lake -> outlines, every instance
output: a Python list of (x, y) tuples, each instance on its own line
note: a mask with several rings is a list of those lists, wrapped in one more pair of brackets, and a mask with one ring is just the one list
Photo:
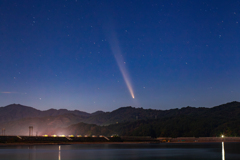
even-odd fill
[(0, 159), (3, 160), (240, 160), (240, 143), (226, 143), (175, 143), (147, 144), (85, 144), (63, 145), (48, 145), (16, 146), (0, 146)]

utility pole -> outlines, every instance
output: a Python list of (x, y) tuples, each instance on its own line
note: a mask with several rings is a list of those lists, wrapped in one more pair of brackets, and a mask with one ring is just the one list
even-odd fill
[(29, 136), (33, 136), (33, 126), (29, 126)]
[(2, 128), (2, 136), (5, 136), (5, 128)]

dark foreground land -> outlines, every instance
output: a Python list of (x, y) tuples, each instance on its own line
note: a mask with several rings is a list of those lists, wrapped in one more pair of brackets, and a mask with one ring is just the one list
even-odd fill
[(90, 142), (88, 143), (107, 142), (122, 142), (122, 139), (119, 137), (80, 137), (52, 137), (34, 136), (0, 136), (0, 144), (36, 144), (42, 143), (45, 144), (57, 144), (61, 143), (62, 144), (67, 143), (65, 144), (72, 143), (83, 143)]
[(90, 143), (191, 143), (212, 142), (240, 142), (240, 137), (227, 137), (221, 138), (223, 137), (180, 137), (176, 138), (164, 137), (155, 138), (147, 137), (123, 137), (72, 137), (52, 137), (32, 136), (0, 136), (0, 145), (29, 144), (69, 144)]

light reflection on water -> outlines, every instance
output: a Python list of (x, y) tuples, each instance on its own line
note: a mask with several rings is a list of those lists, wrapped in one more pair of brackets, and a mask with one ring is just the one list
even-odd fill
[(29, 146), (31, 147), (23, 146), (0, 146), (0, 159), (7, 160), (20, 160), (18, 159), (27, 160), (89, 160), (143, 160), (206, 160), (225, 160), (225, 155), (227, 160), (240, 160), (240, 154), (239, 150), (240, 146), (240, 143), (223, 143), (203, 143), (169, 144), (93, 144), (71, 145), (47, 145)]
[(222, 142), (222, 160), (225, 160), (225, 155), (224, 142)]
[(59, 149), (58, 160), (61, 160), (61, 146), (59, 144)]

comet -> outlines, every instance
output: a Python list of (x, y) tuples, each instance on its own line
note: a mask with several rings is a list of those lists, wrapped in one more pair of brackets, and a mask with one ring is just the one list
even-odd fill
[(120, 48), (118, 38), (117, 40), (115, 32), (111, 32), (111, 35), (109, 35), (109, 42), (111, 47), (112, 53), (113, 53), (119, 68), (124, 80), (129, 91), (131, 96), (134, 99), (135, 98), (132, 85), (131, 84), (130, 76), (129, 76), (126, 66), (126, 62), (125, 62)]

